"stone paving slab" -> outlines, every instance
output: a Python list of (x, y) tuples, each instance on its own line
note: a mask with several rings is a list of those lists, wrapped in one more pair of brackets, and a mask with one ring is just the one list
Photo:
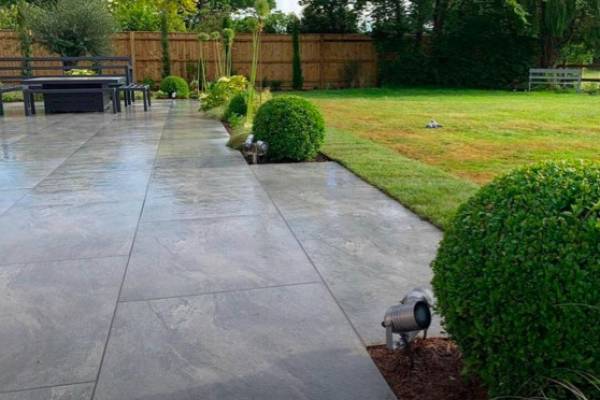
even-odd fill
[(0, 400), (90, 400), (91, 398), (94, 385), (93, 383), (88, 383), (84, 384), (80, 384), (61, 386), (57, 386), (49, 388), (37, 389), (0, 394)]
[(139, 399), (149, 400), (244, 399), (393, 399), (393, 395), (368, 356), (363, 344), (384, 341), (380, 319), (386, 307), (398, 300), (413, 283), (428, 283), (430, 262), (440, 233), (344, 169), (331, 163), (248, 167), (239, 153), (225, 147), (227, 132), (219, 122), (202, 117), (195, 102), (154, 102), (151, 112), (143, 113), (138, 105), (119, 114), (39, 115), (26, 119), (17, 105), (7, 105), (7, 116), (0, 119), (0, 196), (0, 209), (0, 399)]
[(11, 207), (18, 201), (27, 194), (28, 190), (2, 190), (0, 193), (0, 216)]
[(262, 215), (224, 218), (206, 218), (191, 220), (179, 220), (141, 224), (133, 250), (122, 294), (122, 300), (136, 300), (191, 295), (203, 293), (255, 288), (319, 281), (319, 277), (284, 223), (278, 215)]
[(0, 166), (2, 173), (0, 176), (0, 188), (3, 190), (30, 189), (36, 186), (64, 161), (64, 159), (53, 159), (55, 160), (37, 161), (4, 161), (0, 160)]
[(146, 400), (237, 399), (282, 399), (339, 400), (394, 399), (393, 395), (325, 288), (320, 284), (315, 284), (224, 293), (194, 297), (120, 304), (95, 397), (99, 400), (142, 399)]
[[(436, 252), (441, 233), (437, 228), (422, 220), (396, 202), (358, 178), (335, 162), (323, 163), (262, 165), (251, 167), (284, 217), (366, 345), (377, 344), (384, 342), (384, 332), (380, 324), (387, 308), (396, 303), (414, 287), (429, 287), (432, 274), (429, 266)], [(441, 332), (439, 318), (435, 318), (431, 331), (435, 336)]]
[(115, 256), (128, 254), (131, 246), (142, 205), (140, 201), (76, 204), (28, 205), (26, 197), (11, 208), (0, 217), (0, 255), (0, 265), (18, 263), (40, 262), (58, 260)]
[(0, 392), (95, 380), (99, 367), (127, 258), (112, 258), (6, 265), (0, 266), (0, 341), (2, 350), (0, 354)]
[(246, 165), (241, 165), (234, 167), (211, 168), (205, 167), (196, 168), (190, 167), (185, 163), (172, 163), (170, 168), (157, 168), (150, 183), (144, 209), (143, 221), (161, 221), (177, 219), (188, 219), (212, 217), (241, 216), (253, 215), (277, 212), (266, 192)]

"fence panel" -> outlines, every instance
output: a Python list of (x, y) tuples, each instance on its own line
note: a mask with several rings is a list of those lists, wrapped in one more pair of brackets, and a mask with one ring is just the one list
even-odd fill
[[(367, 36), (355, 34), (344, 35), (332, 34), (303, 34), (300, 38), (302, 63), (305, 89), (355, 86), (366, 87), (375, 85), (377, 77), (377, 56), (372, 40)], [(124, 32), (113, 34), (113, 56), (130, 56), (133, 62), (135, 77), (139, 82), (147, 77), (156, 81), (160, 80), (162, 68), (162, 52), (159, 32)], [(293, 53), (291, 36), (285, 35), (263, 34), (262, 38), (260, 62), (257, 82), (278, 81), (283, 88), (290, 88), (292, 83), (292, 61)], [(190, 80), (197, 76), (200, 46), (195, 33), (170, 33), (169, 38), (172, 73), (182, 76)], [(248, 75), (252, 58), (252, 39), (250, 34), (237, 34), (233, 48), (233, 72)], [(18, 36), (12, 31), (0, 31), (0, 57), (19, 56)], [(202, 44), (207, 66), (209, 79), (215, 79), (217, 53), (212, 42), (207, 42)], [(49, 56), (48, 52), (36, 44), (33, 51), (34, 56)]]

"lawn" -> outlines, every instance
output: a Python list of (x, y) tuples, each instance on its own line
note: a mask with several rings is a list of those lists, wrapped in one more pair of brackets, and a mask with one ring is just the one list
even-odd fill
[[(326, 119), (328, 131), (324, 152), (440, 227), (445, 227), (458, 206), (477, 190), (479, 186), (516, 167), (529, 163), (551, 159), (587, 159), (600, 160), (600, 97), (586, 94), (538, 92), (532, 93), (518, 93), (494, 91), (427, 89), (357, 89), (349, 90), (304, 92), (300, 94), (308, 98), (320, 107)], [(443, 129), (426, 129), (425, 125), (433, 118), (443, 125)]]

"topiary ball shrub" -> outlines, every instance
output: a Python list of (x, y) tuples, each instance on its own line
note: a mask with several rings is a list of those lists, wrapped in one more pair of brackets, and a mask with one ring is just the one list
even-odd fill
[(229, 102), (226, 110), (224, 116), (226, 120), (230, 119), (232, 115), (242, 116), (246, 116), (247, 112), (247, 93), (239, 93), (234, 96)]
[(177, 76), (167, 76), (161, 81), (160, 86), (161, 91), (168, 94), (170, 98), (174, 92), (177, 98), (188, 98), (190, 90), (188, 85), (186, 81), (182, 78)]
[(308, 101), (300, 97), (294, 96), (281, 96), (268, 101), (260, 107), (254, 119), (253, 132), (255, 139), (267, 142), (269, 146), (267, 157), (273, 161), (289, 160), (294, 161), (302, 161), (314, 158), (317, 154), (324, 140), (325, 133), (323, 117), (316, 107)]
[(462, 350), (467, 371), (478, 375), (489, 388), (490, 396), (541, 396), (554, 399), (576, 398), (558, 382), (567, 383), (591, 394), (596, 392), (590, 374), (600, 377), (600, 164), (581, 162), (555, 162), (536, 165), (517, 170), (488, 184), (459, 209), (444, 238), (432, 266), (434, 271), (433, 286), (446, 329)]

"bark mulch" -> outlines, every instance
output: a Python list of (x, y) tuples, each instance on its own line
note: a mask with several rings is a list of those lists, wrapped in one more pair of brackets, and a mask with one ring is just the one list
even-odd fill
[(399, 400), (488, 400), (485, 388), (475, 379), (469, 379), (461, 376), (462, 362), (462, 356), (456, 344), (450, 340), (442, 338), (432, 338), (430, 339), (417, 339), (411, 344), (412, 360), (407, 351), (401, 350), (391, 352), (384, 346), (372, 346), (368, 350), (372, 358)]

